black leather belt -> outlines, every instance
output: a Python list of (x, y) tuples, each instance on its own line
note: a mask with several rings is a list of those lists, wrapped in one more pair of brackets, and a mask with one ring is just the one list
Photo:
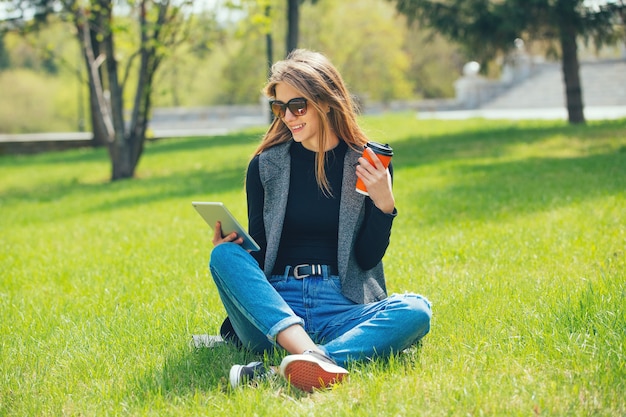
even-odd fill
[(292, 267), (289, 274), (297, 279), (301, 279), (312, 276), (324, 276), (324, 269), (326, 269), (329, 275), (338, 275), (337, 269), (329, 265), (313, 264), (300, 264)]

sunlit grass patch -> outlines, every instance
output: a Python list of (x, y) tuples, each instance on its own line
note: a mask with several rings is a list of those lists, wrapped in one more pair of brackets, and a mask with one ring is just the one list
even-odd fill
[(254, 130), (212, 138), (188, 138), (150, 142), (139, 165), (136, 179), (111, 183), (106, 151), (100, 149), (0, 158), (0, 376), (0, 415), (381, 415), (625, 415), (626, 274), (626, 119), (572, 127), (560, 122), (464, 121), (420, 121), (408, 114), (362, 119), (374, 139), (394, 146), (394, 187), (398, 211), (385, 264), (390, 292), (414, 291), (424, 294), (433, 304), (432, 330), (421, 345), (388, 360), (351, 365), (350, 381), (327, 392), (308, 395), (290, 388), (283, 380), (273, 380), (250, 388), (231, 390), (227, 379), (230, 365), (263, 359), (270, 364), (280, 361), (280, 352), (262, 358), (231, 347), (195, 350), (188, 345), (192, 334), (216, 333), (225, 314), (207, 268), (211, 249), (210, 230), (190, 205), (193, 200), (222, 200), (244, 221), (246, 214), (243, 174), (262, 131)]

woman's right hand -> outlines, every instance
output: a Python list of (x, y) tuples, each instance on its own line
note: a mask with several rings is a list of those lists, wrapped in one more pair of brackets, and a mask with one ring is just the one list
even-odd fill
[(216, 246), (222, 243), (230, 242), (235, 243), (241, 245), (243, 242), (243, 238), (238, 236), (236, 232), (233, 232), (228, 235), (224, 237), (222, 236), (221, 223), (217, 221), (214, 230), (214, 234), (212, 242)]

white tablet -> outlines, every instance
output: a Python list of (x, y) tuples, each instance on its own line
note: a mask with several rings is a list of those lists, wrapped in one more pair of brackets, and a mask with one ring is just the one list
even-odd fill
[(238, 236), (243, 238), (244, 240), (241, 246), (246, 250), (255, 251), (260, 250), (260, 247), (228, 210), (222, 202), (192, 202), (192, 204), (200, 215), (213, 230), (217, 221), (221, 221), (222, 234), (225, 236), (233, 232), (236, 232)]

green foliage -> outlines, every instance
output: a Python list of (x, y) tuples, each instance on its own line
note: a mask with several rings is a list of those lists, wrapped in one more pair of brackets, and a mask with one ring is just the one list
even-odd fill
[(10, 66), (10, 57), (5, 44), (5, 34), (1, 32), (0, 33), (0, 71), (4, 70)]
[(329, 0), (320, 0), (316, 6), (302, 7), (302, 18), (314, 22), (302, 29), (301, 46), (321, 51), (327, 54), (339, 69), (352, 92), (370, 100), (387, 102), (393, 99), (405, 99), (414, 97), (414, 89), (409, 74), (409, 58), (402, 47), (407, 37), (406, 26), (403, 20), (396, 18), (394, 10), (386, 3), (375, 0), (334, 2)]
[[(457, 0), (438, 1), (424, 0), (389, 0), (395, 4), (398, 11), (406, 16), (410, 22), (418, 21), (424, 28), (428, 27), (433, 31), (462, 46), (465, 54), (480, 62), (483, 69), (487, 70), (490, 63), (497, 57), (506, 53), (514, 47), (514, 40), (526, 34), (526, 27), (532, 20), (530, 11), (534, 12), (531, 4), (536, 6), (537, 2), (525, 3), (521, 5), (514, 4), (515, 0), (507, 1), (473, 0), (469, 1)], [(551, 31), (554, 27), (549, 26)]]
[(623, 2), (594, 2), (588, 5), (582, 0), (565, 0), (561, 1), (543, 0), (506, 0), (502, 1), (482, 0), (388, 0), (396, 5), (397, 10), (405, 15), (411, 20), (416, 20), (460, 44), (477, 59), (486, 64), (500, 53), (511, 49), (516, 38), (549, 41), (557, 44), (565, 26), (573, 25), (576, 34), (593, 39), (598, 47), (607, 44), (613, 44), (624, 37), (624, 14), (626, 6)]
[[(453, 96), (453, 81), (458, 77), (462, 63), (456, 48), (442, 38), (430, 38), (419, 28), (407, 29), (403, 16), (396, 16), (392, 4), (378, 0), (348, 0), (340, 2), (321, 0), (314, 3), (305, 1), (301, 8), (301, 46), (325, 52), (339, 67), (352, 91), (365, 100), (374, 101)], [(266, 33), (271, 33), (274, 43), (274, 61), (284, 56), (286, 2), (273, 1), (270, 17), (265, 15), (266, 2), (248, 1), (240, 3), (246, 18), (216, 22), (218, 10), (208, 10), (193, 16), (187, 28), (188, 39), (178, 47), (169, 49), (155, 77), (152, 100), (155, 107), (195, 107), (212, 105), (257, 103), (267, 75), (267, 60), (265, 51)], [(6, 43), (13, 67), (31, 67), (43, 72), (41, 50), (51, 51), (59, 67), (59, 82), (67, 84), (59, 93), (69, 97), (77, 91), (75, 86), (78, 71), (85, 78), (82, 60), (72, 26), (51, 18), (48, 26), (23, 38), (9, 34)], [(62, 107), (55, 107), (40, 123), (31, 124), (27, 113), (17, 113), (2, 127), (4, 132), (32, 132), (42, 130), (49, 131), (64, 119), (68, 124), (54, 130), (73, 131), (79, 116), (69, 117), (54, 112), (78, 111), (77, 103)], [(137, 26), (129, 17), (115, 16), (116, 52), (122, 72), (135, 51), (139, 34)], [(132, 105), (135, 92), (137, 59), (129, 68), (124, 98), (127, 109)], [(32, 100), (45, 102), (50, 99), (51, 89), (29, 91)], [(12, 99), (2, 93), (0, 97), (0, 106), (11, 106)], [(54, 101), (66, 102), (68, 98), (55, 98)], [(0, 91), (6, 87), (0, 83)]]
[[(188, 345), (192, 333), (215, 333), (225, 313), (207, 267), (211, 246), (209, 229), (192, 209), (191, 200), (223, 200), (241, 220), (246, 216), (243, 178), (246, 164), (263, 131), (258, 129), (220, 137), (178, 139), (148, 143), (136, 180), (108, 183), (109, 164), (105, 149), (89, 149), (29, 156), (0, 157), (0, 277), (0, 415), (232, 416), (237, 415), (340, 416), (597, 415), (626, 415), (626, 333), (626, 134), (626, 119), (568, 126), (563, 122), (533, 121), (420, 121), (410, 114), (361, 119), (373, 140), (386, 141), (394, 147), (395, 193), (399, 212), (385, 262), (390, 292), (410, 290), (425, 294), (433, 303), (433, 327), (421, 346), (385, 361), (375, 361), (350, 367), (350, 381), (327, 392), (306, 395), (291, 389), (282, 380), (270, 380), (254, 388), (230, 390), (227, 379), (229, 365), (259, 358), (231, 347), (195, 350)], [(279, 353), (261, 359), (276, 364)]]
[(427, 30), (421, 28), (417, 25), (412, 25), (409, 29), (404, 48), (410, 60), (409, 76), (414, 81), (414, 93), (415, 97), (431, 98), (454, 97), (454, 83), (462, 72), (462, 67), (467, 61), (461, 51), (453, 47), (441, 36), (437, 34), (429, 34)]
[[(440, 38), (434, 42), (422, 35), (419, 44), (414, 39), (416, 29), (409, 33), (403, 18), (396, 15), (391, 5), (375, 0), (337, 2), (322, 0), (315, 3), (305, 2), (300, 9), (300, 22), (301, 28), (300, 47), (318, 50), (328, 55), (339, 68), (351, 89), (365, 99), (376, 101), (385, 101), (437, 95), (452, 96), (453, 90), (452, 83), (459, 73), (458, 64), (451, 64), (456, 50)], [(286, 13), (284, 2), (273, 4), (269, 18), (265, 14), (265, 4), (246, 2), (248, 18), (240, 22), (237, 28), (236, 37), (224, 46), (224, 54), (228, 57), (226, 66), (221, 68), (222, 75), (217, 96), (218, 103), (255, 103), (258, 99), (260, 89), (266, 78), (265, 38), (267, 33), (271, 34), (274, 46), (274, 61), (283, 57), (286, 26), (284, 19)], [(429, 54), (436, 54), (438, 59), (434, 62), (428, 59)], [(419, 86), (414, 81), (415, 77), (420, 80)], [(218, 64), (213, 70), (219, 69)]]
[(51, 23), (36, 31), (23, 34), (9, 32), (4, 34), (6, 52), (12, 68), (25, 68), (55, 75), (76, 71), (76, 63), (80, 57), (72, 27), (68, 24), (57, 19), (51, 19)]
[(221, 88), (217, 95), (217, 103), (226, 104), (257, 103), (262, 95), (262, 91), (267, 75), (267, 66), (262, 64), (265, 60), (264, 39), (257, 37), (246, 42), (234, 42), (233, 51), (228, 57), (228, 61), (222, 70), (221, 77)]
[(20, 36), (16, 33), (5, 33), (4, 38), (10, 67), (0, 73), (0, 108), (4, 109), (0, 115), (0, 131), (4, 133), (18, 133), (76, 131), (79, 127), (79, 101), (83, 100), (83, 113), (87, 105), (87, 88), (82, 77), (83, 62), (71, 26), (64, 22), (57, 21), (37, 31)]
[(76, 79), (70, 90), (69, 85), (65, 80), (50, 76), (44, 77), (30, 70), (23, 69), (21, 70), (9, 70), (0, 72), (0, 84), (2, 91), (2, 97), (8, 98), (0, 101), (0, 132), (11, 133), (77, 131), (78, 115), (76, 94), (78, 88)]

